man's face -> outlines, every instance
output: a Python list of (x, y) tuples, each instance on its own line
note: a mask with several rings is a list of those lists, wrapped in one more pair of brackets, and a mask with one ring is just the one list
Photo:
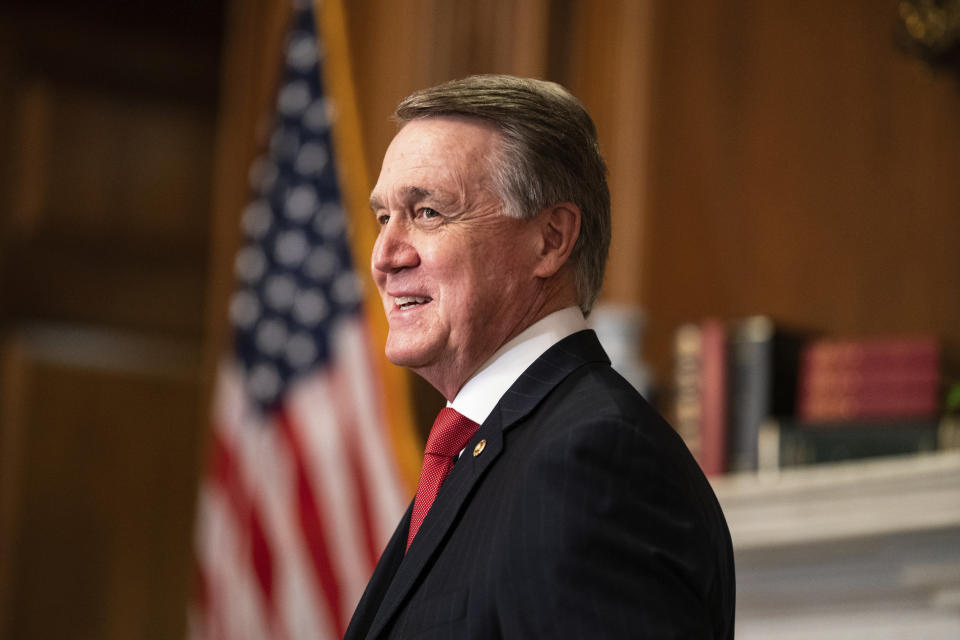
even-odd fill
[(488, 171), (499, 149), (500, 135), (492, 125), (472, 118), (435, 117), (411, 121), (400, 130), (387, 150), (370, 203), (381, 227), (372, 255), (372, 271), (390, 326), (385, 352), (392, 363), (413, 368), (450, 399), (485, 360), (503, 344), (535, 320), (541, 284), (533, 274), (538, 248), (536, 223), (506, 217)]

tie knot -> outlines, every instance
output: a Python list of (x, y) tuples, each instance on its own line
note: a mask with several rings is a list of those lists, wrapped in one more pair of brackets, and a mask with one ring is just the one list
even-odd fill
[(428, 437), (425, 452), (429, 454), (454, 457), (461, 451), (476, 431), (479, 425), (455, 410), (448, 407), (441, 410), (435, 421)]

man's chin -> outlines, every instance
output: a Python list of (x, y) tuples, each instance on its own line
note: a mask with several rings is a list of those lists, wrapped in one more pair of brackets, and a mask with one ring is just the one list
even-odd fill
[(428, 365), (429, 360), (428, 356), (422, 348), (416, 348), (409, 345), (393, 345), (388, 341), (385, 350), (385, 356), (393, 365), (415, 369)]

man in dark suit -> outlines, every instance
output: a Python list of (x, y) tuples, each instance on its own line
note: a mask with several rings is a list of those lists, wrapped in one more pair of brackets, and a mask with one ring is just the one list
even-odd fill
[(349, 626), (346, 638), (732, 638), (734, 614), (734, 567), (729, 534), (714, 493), (680, 439), (635, 390), (611, 369), (607, 356), (584, 321), (601, 286), (610, 237), (609, 191), (592, 121), (580, 102), (557, 84), (502, 76), (476, 76), (416, 92), (396, 109), (401, 128), (386, 153), (370, 204), (381, 226), (371, 266), (391, 326), (385, 351), (392, 362), (414, 369), (449, 400), (430, 434), (417, 496), (385, 550)]

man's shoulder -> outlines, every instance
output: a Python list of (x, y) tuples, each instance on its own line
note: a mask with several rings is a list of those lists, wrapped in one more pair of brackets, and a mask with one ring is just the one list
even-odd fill
[(589, 330), (572, 334), (551, 347), (526, 370), (499, 402), (503, 424), (509, 429), (518, 421), (524, 424), (523, 430), (534, 431), (529, 437), (541, 443), (558, 438), (586, 438), (594, 441), (617, 439), (629, 432), (639, 447), (659, 458), (682, 459), (681, 466), (696, 465), (677, 433), (636, 389), (611, 367), (610, 361), (593, 331)]
[(696, 495), (696, 502), (707, 500), (712, 511), (715, 499), (707, 481), (693, 456), (677, 432), (648, 401), (607, 363), (590, 363), (578, 368), (551, 391), (528, 417), (527, 426), (531, 432), (531, 460), (540, 457), (551, 459), (568, 457), (589, 459), (630, 458), (624, 473), (659, 477), (661, 482), (674, 483), (678, 492)]
[(545, 396), (538, 412), (541, 417), (554, 417), (565, 416), (561, 423), (573, 425), (582, 422), (616, 422), (653, 432), (674, 433), (672, 429), (653, 406), (631, 385), (606, 362), (590, 362), (576, 369)]

